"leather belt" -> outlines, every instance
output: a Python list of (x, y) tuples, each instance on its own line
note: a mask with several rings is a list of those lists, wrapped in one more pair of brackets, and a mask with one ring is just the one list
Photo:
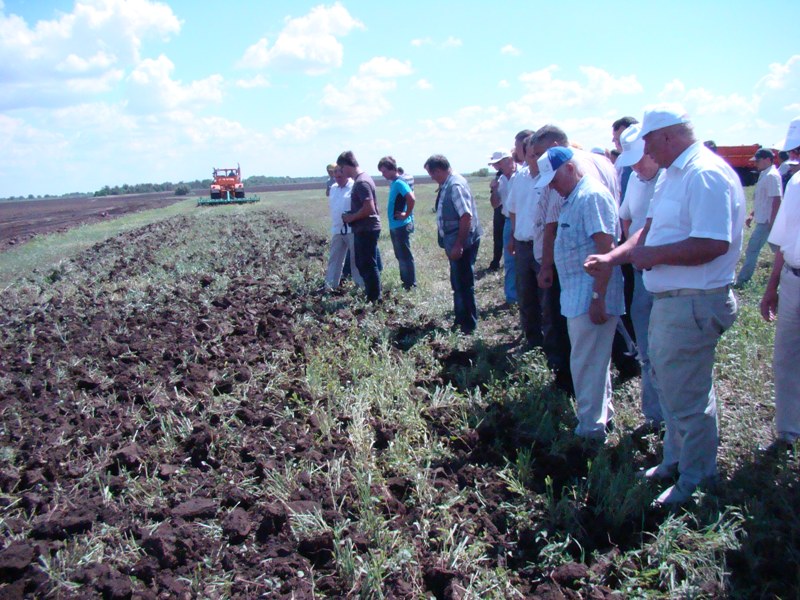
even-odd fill
[(800, 268), (792, 267), (787, 264), (784, 263), (784, 268), (796, 276), (800, 277)]
[(661, 292), (658, 292), (653, 294), (654, 299), (659, 299), (673, 297), (703, 295), (711, 295), (730, 291), (730, 285), (726, 285), (720, 287), (708, 289), (683, 288)]

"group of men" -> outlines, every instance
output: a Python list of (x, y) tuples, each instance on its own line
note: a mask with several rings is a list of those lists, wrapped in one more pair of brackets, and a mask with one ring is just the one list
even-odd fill
[[(350, 272), (355, 283), (364, 290), (369, 302), (379, 302), (381, 297), (381, 268), (378, 242), (381, 230), (381, 221), (377, 203), (375, 182), (360, 166), (352, 150), (340, 153), (336, 165), (329, 165), (328, 170), (330, 177), (327, 193), (329, 200), (331, 223), (331, 246), (325, 281), (326, 289), (335, 289), (339, 285), (349, 255)], [(414, 215), (415, 198), (412, 188), (414, 178), (406, 178), (393, 157), (387, 155), (378, 162), (378, 169), (390, 185), (387, 213), (393, 250), (398, 262), (402, 284), (406, 290), (416, 287), (416, 274), (411, 242), (414, 226)]]
[[(488, 162), (499, 171), (489, 195), (496, 214), (503, 217), (504, 290), (507, 302), (518, 305), (521, 329), (529, 345), (541, 347), (557, 378), (570, 378), (577, 405), (576, 435), (592, 442), (604, 441), (612, 418), (611, 360), (614, 337), (620, 332), (633, 344), (619, 318), (627, 311), (621, 265), (632, 265), (632, 296), (628, 304), (642, 375), (641, 398), (646, 427), (665, 431), (662, 462), (641, 472), (642, 478), (675, 481), (655, 499), (659, 505), (681, 504), (690, 498), (697, 486), (717, 475), (718, 422), (713, 370), (717, 341), (736, 319), (737, 307), (732, 286), (749, 278), (747, 260), (737, 280), (735, 269), (741, 253), (744, 224), (757, 223), (750, 243), (759, 250), (767, 239), (775, 251), (775, 262), (760, 308), (765, 319), (778, 318), (774, 356), (777, 446), (786, 448), (800, 438), (800, 377), (790, 364), (800, 337), (800, 174), (789, 180), (784, 195), (775, 185), (766, 151), (759, 151), (754, 158), (765, 182), (756, 188), (754, 213), (746, 219), (746, 199), (738, 176), (727, 163), (696, 139), (688, 114), (678, 105), (656, 105), (646, 109), (641, 123), (628, 116), (611, 126), (619, 157), (613, 165), (607, 157), (572, 146), (563, 130), (551, 125), (517, 134), (513, 152), (496, 151)], [(447, 157), (434, 154), (423, 167), (439, 186), (436, 201), (439, 242), (449, 260), (456, 326), (469, 335), (479, 320), (474, 293), (474, 267), (482, 233), (475, 202), (465, 178), (453, 172)], [(350, 211), (343, 214), (342, 223), (353, 226), (355, 261), (370, 299), (379, 297), (380, 285), (373, 259), (380, 225), (372, 180), (360, 170), (351, 152), (336, 160), (343, 176), (354, 178)], [(390, 210), (397, 222), (412, 215), (414, 195), (401, 186), (396, 194), (390, 191)], [(783, 146), (792, 160), (800, 159), (800, 118), (793, 120)], [(384, 178), (397, 181), (396, 163), (378, 163)], [(409, 245), (404, 235), (393, 245), (398, 259)], [(396, 209), (399, 197), (406, 211)]]

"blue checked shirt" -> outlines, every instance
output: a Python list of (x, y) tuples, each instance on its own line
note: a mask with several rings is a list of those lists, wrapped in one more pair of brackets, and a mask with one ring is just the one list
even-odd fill
[[(558, 231), (555, 242), (554, 257), (561, 285), (561, 312), (567, 319), (588, 313), (592, 298), (593, 278), (584, 271), (583, 265), (587, 256), (596, 253), (595, 243), (591, 236), (596, 233), (611, 234), (616, 244), (621, 232), (618, 214), (617, 203), (603, 184), (585, 175), (562, 205), (558, 223)], [(623, 279), (620, 268), (614, 266), (606, 294), (606, 312), (611, 315), (624, 315)]]

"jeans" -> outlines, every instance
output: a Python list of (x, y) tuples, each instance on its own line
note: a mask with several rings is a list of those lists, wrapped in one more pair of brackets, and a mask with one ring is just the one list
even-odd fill
[(381, 294), (381, 284), (377, 261), (377, 244), (381, 230), (374, 231), (358, 232), (354, 233), (354, 242), (355, 260), (356, 266), (364, 282), (367, 299), (372, 302), (379, 301)]
[(414, 231), (414, 224), (412, 222), (389, 231), (393, 247), (394, 253), (398, 261), (401, 281), (404, 288), (408, 290), (416, 286), (415, 265), (414, 258), (411, 249), (411, 236)]
[(455, 325), (459, 327), (463, 333), (470, 334), (476, 329), (478, 317), (474, 291), (474, 271), (473, 267), (479, 250), (480, 240), (477, 240), (472, 246), (465, 248), (462, 257), (457, 260), (449, 259), (450, 269), (450, 278), (453, 294), (455, 321)]
[(635, 283), (630, 315), (635, 334), (639, 361), (641, 365), (641, 399), (643, 415), (647, 421), (658, 423), (663, 422), (663, 415), (657, 391), (654, 385), (648, 349), (648, 331), (653, 303), (653, 295), (644, 288), (641, 270), (634, 270), (634, 277)]
[(756, 223), (750, 238), (746, 249), (744, 262), (736, 279), (737, 285), (742, 285), (750, 280), (755, 270), (760, 252), (762, 248), (767, 241), (771, 227), (770, 223)]
[(507, 303), (512, 304), (516, 303), (518, 299), (516, 289), (516, 266), (515, 257), (508, 252), (507, 247), (512, 235), (512, 228), (511, 219), (506, 219), (504, 224), (503, 237), (504, 251), (503, 255), (504, 265), (504, 287), (505, 299)]

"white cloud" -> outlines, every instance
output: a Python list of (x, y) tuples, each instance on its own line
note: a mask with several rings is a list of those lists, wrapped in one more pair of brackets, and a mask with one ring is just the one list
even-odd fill
[(585, 83), (576, 80), (556, 79), (553, 74), (560, 69), (555, 64), (540, 70), (522, 74), (518, 79), (525, 85), (526, 91), (518, 103), (530, 107), (535, 107), (541, 112), (555, 112), (565, 107), (587, 109), (596, 107), (614, 96), (640, 93), (644, 90), (634, 74), (617, 78), (602, 69), (595, 67), (579, 67), (580, 72), (585, 76)]
[(383, 57), (376, 57), (360, 65), (357, 76), (351, 77), (341, 89), (331, 84), (326, 85), (323, 92), (322, 106), (330, 112), (331, 119), (339, 125), (346, 127), (361, 126), (372, 122), (388, 113), (391, 108), (387, 95), (397, 88), (396, 78), (413, 74), (413, 68), (409, 62), (402, 62), (396, 59)]
[(402, 62), (396, 59), (383, 57), (376, 57), (359, 66), (359, 71), (360, 75), (368, 77), (380, 78), (384, 79), (405, 76), (412, 74), (413, 70), (409, 61)]
[(293, 122), (273, 130), (274, 137), (280, 140), (285, 140), (297, 142), (303, 142), (308, 140), (327, 127), (323, 122), (316, 120), (309, 116), (304, 116), (297, 119)]
[(343, 47), (338, 38), (346, 35), (354, 29), (364, 29), (364, 24), (352, 17), (346, 9), (338, 2), (329, 7), (321, 5), (314, 7), (305, 17), (287, 18), (284, 28), (270, 48), (268, 38), (262, 38), (248, 48), (238, 63), (242, 68), (261, 69), (271, 67), (292, 71), (301, 71), (310, 75), (318, 75), (341, 66), (343, 57)]
[(783, 91), (792, 86), (797, 84), (797, 71), (800, 66), (800, 55), (793, 55), (785, 64), (775, 63), (768, 65), (769, 73), (762, 78), (756, 85), (756, 90), (762, 88), (765, 90)]
[(239, 88), (244, 89), (250, 89), (265, 88), (270, 87), (270, 83), (267, 78), (260, 74), (256, 75), (256, 76), (249, 79), (241, 79), (237, 80), (235, 85)]
[(185, 85), (170, 78), (175, 65), (166, 56), (162, 55), (155, 59), (145, 59), (132, 72), (128, 78), (128, 108), (135, 113), (142, 113), (170, 111), (190, 106), (195, 106), (222, 102), (224, 79), (219, 75), (213, 75), (202, 80), (193, 81)]
[(422, 78), (417, 81), (414, 85), (415, 89), (425, 90), (429, 90), (433, 88), (433, 85), (426, 79)]
[(108, 90), (123, 78), (125, 68), (139, 63), (141, 46), (144, 38), (153, 36), (165, 38), (180, 31), (181, 23), (167, 4), (145, 0), (78, 0), (72, 12), (62, 14), (51, 20), (40, 21), (32, 27), (23, 19), (13, 14), (0, 13), (0, 75), (4, 88), (0, 109), (24, 108), (34, 106), (64, 106)]
[(463, 43), (461, 39), (451, 36), (449, 36), (442, 45), (444, 47), (459, 47), (463, 45)]
[(410, 43), (411, 43), (412, 46), (416, 47), (420, 47), (426, 45), (430, 45), (433, 43), (431, 39), (432, 38), (426, 37), (428, 38), (420, 38), (412, 39)]
[(501, 48), (501, 53), (506, 55), (517, 56), (521, 55), (521, 51), (509, 43)]
[(510, 86), (509, 82), (506, 80), (500, 80), (498, 83), (498, 87), (501, 88), (509, 88)]

